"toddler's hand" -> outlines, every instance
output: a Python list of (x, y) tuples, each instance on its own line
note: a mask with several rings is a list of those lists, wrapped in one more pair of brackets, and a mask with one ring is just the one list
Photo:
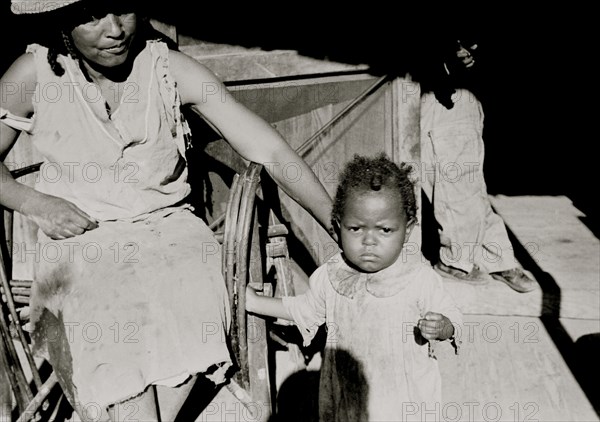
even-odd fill
[(246, 311), (251, 312), (255, 311), (256, 309), (255, 310), (256, 299), (258, 295), (255, 289), (250, 286), (250, 284), (249, 283), (246, 287)]
[(417, 326), (421, 333), (422, 337), (428, 340), (445, 340), (451, 337), (454, 333), (454, 328), (450, 320), (442, 314), (433, 312), (427, 312), (422, 319), (419, 320)]

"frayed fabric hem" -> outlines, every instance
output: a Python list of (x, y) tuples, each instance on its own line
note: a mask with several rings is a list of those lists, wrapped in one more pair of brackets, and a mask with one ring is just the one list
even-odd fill
[(224, 384), (228, 381), (228, 373), (233, 364), (232, 362), (226, 361), (215, 364), (202, 371), (196, 371), (186, 372), (173, 376), (156, 380), (153, 381), (147, 384), (143, 390), (129, 395), (124, 398), (109, 402), (102, 407), (106, 410), (110, 407), (117, 405), (123, 404), (129, 401), (137, 398), (144, 394), (150, 386), (164, 386), (172, 388), (178, 388), (190, 381), (193, 376), (203, 376), (215, 384), (215, 387)]

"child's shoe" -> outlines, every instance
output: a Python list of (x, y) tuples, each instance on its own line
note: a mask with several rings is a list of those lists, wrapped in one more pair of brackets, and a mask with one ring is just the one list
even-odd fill
[(488, 274), (480, 269), (477, 265), (474, 265), (472, 270), (468, 273), (462, 270), (448, 266), (439, 261), (433, 267), (436, 272), (444, 277), (446, 277), (471, 284), (478, 285), (482, 285), (487, 284), (490, 278)]
[(538, 283), (534, 280), (532, 276), (528, 275), (525, 271), (519, 268), (515, 268), (499, 272), (495, 272), (490, 274), (494, 279), (501, 281), (505, 283), (514, 290), (520, 293), (524, 293), (532, 291), (538, 287)]

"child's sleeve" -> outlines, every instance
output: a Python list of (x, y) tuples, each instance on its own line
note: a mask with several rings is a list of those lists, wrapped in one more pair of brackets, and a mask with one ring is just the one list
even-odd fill
[(309, 280), (309, 288), (303, 295), (282, 297), (283, 305), (292, 318), (302, 335), (305, 346), (309, 345), (316, 333), (318, 329), (326, 321), (326, 288), (329, 282), (325, 264), (316, 270), (311, 276)]

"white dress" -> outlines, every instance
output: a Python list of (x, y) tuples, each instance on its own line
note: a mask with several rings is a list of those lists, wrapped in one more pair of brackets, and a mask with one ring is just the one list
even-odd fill
[(187, 179), (185, 124), (180, 114), (178, 93), (169, 73), (168, 48), (161, 42), (149, 41), (137, 57), (117, 110), (110, 116), (97, 87), (86, 80), (77, 63), (70, 58), (59, 56), (59, 61), (67, 71), (62, 77), (55, 76), (47, 62), (47, 49), (38, 45), (28, 47), (35, 57), (38, 83), (33, 101), (35, 114), (30, 134), (33, 144), (45, 158), (36, 189), (67, 199), (99, 221), (99, 227), (75, 237), (60, 241), (49, 239), (40, 230), (36, 252), (29, 257), (35, 260), (35, 279), (31, 298), (33, 337), (35, 349), (49, 359), (70, 402), (78, 411), (123, 401), (142, 393), (149, 384), (178, 385), (193, 374), (203, 373), (218, 383), (225, 381), (225, 373), (232, 363), (226, 339), (229, 333), (230, 311), (225, 284), (221, 272), (220, 246), (205, 223), (193, 213), (185, 201), (190, 189)]

